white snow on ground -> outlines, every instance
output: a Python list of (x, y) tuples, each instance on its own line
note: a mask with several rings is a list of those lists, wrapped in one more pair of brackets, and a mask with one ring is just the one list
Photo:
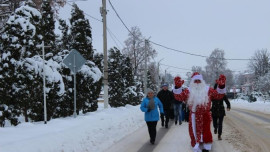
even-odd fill
[(42, 122), (38, 123), (23, 123), (15, 127), (0, 128), (0, 152), (88, 152), (97, 152), (105, 149), (129, 134), (130, 134), (145, 124), (143, 117), (143, 113), (139, 110), (139, 106), (132, 106), (128, 105), (124, 107), (103, 109), (103, 104), (99, 104), (100, 108), (95, 112), (91, 112), (76, 118), (71, 117), (51, 120), (46, 125)]
[(232, 110), (234, 108), (238, 108), (243, 109), (250, 110), (263, 113), (268, 114), (270, 114), (270, 102), (261, 101), (251, 102), (251, 103), (245, 100), (239, 99), (235, 99), (230, 101), (232, 106), (231, 105)]
[[(99, 104), (99, 108), (96, 112), (92, 112), (79, 116), (76, 118), (70, 117), (51, 120), (46, 125), (42, 122), (36, 123), (23, 123), (15, 127), (10, 127), (0, 128), (0, 152), (88, 152), (86, 151), (97, 152), (102, 151), (111, 146), (123, 138), (145, 125), (144, 117), (144, 113), (140, 111), (139, 106), (132, 106), (128, 105), (124, 107), (103, 109), (103, 104)], [(232, 107), (246, 109), (266, 113), (270, 113), (270, 102), (265, 103), (260, 101), (252, 103), (239, 99), (239, 100), (231, 100)], [(189, 141), (189, 137), (185, 139)]]

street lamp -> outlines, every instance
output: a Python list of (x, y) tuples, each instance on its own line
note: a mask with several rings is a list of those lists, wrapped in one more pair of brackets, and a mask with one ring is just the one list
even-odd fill
[(158, 70), (157, 74), (158, 72), (158, 77), (157, 81), (158, 83), (157, 90), (158, 90), (160, 83), (160, 76), (159, 72), (160, 62), (165, 58), (162, 58), (162, 59), (158, 61), (158, 69), (156, 70)]
[(165, 69), (165, 76), (164, 81), (167, 82), (167, 70), (171, 67), (169, 67)]

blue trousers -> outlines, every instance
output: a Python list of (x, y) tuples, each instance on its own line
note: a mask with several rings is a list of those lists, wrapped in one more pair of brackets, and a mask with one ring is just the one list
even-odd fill
[(182, 103), (176, 103), (178, 104), (174, 104), (174, 109), (175, 121), (179, 120), (177, 121), (182, 122)]

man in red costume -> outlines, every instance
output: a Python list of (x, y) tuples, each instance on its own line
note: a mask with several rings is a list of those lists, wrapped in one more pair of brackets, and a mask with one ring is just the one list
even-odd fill
[[(224, 94), (221, 94), (212, 88), (208, 87), (203, 79), (202, 75), (201, 75), (197, 72), (195, 72), (192, 76), (189, 88), (184, 90), (179, 94), (174, 94), (176, 100), (185, 102), (188, 104), (190, 112), (189, 119), (189, 132), (191, 140), (191, 146), (193, 147), (193, 151), (196, 152), (207, 152), (211, 150), (212, 144), (212, 136), (210, 128), (211, 120), (211, 111), (210, 113), (211, 105), (211, 100), (223, 98)], [(220, 80), (219, 84), (223, 84), (224, 85), (219, 85), (219, 87), (225, 87), (225, 82), (224, 80)]]

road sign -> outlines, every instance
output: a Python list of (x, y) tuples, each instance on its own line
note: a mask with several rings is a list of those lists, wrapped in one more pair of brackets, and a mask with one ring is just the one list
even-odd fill
[(63, 61), (64, 64), (68, 66), (70, 70), (74, 73), (74, 113), (74, 117), (76, 117), (76, 74), (84, 64), (86, 61), (79, 52), (74, 49), (72, 49), (70, 53)]
[(72, 49), (68, 56), (63, 60), (63, 63), (67, 66), (68, 66), (71, 71), (75, 73), (77, 73), (84, 64), (86, 61), (82, 55), (77, 51), (74, 49)]

